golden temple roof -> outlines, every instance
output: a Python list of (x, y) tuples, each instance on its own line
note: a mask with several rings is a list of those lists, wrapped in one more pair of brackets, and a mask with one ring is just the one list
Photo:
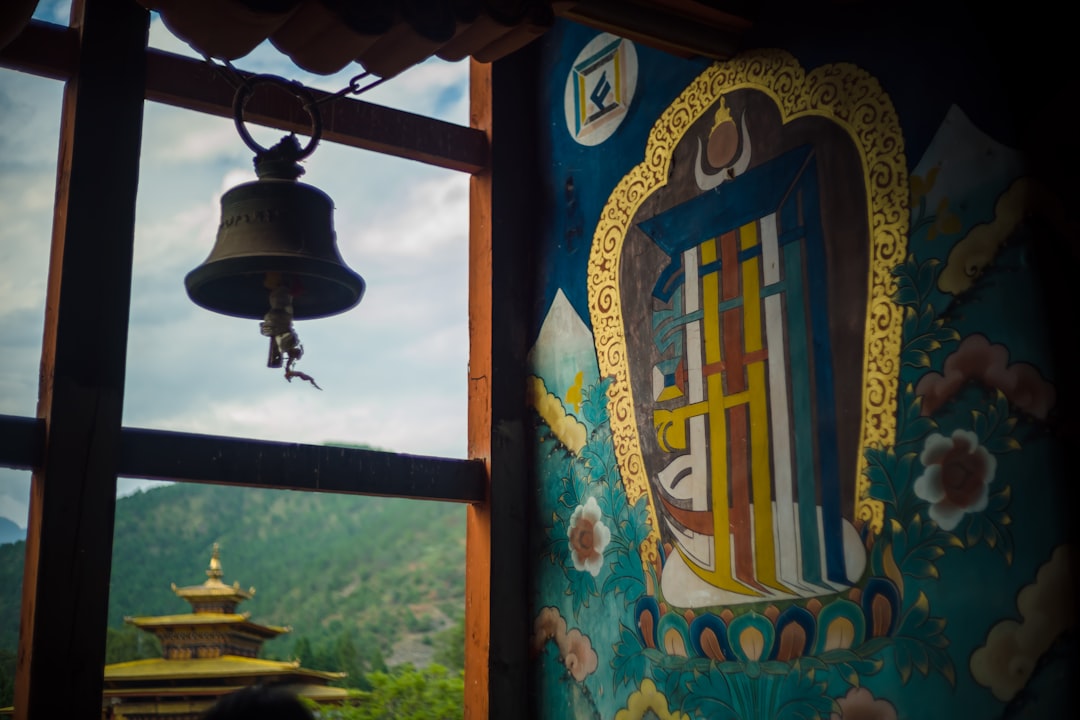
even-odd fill
[(248, 658), (230, 655), (215, 658), (171, 659), (157, 658), (138, 660), (107, 665), (104, 670), (104, 677), (107, 687), (110, 683), (135, 681), (200, 680), (223, 678), (251, 678), (256, 677), (274, 680), (291, 677), (332, 681), (345, 677), (346, 673), (313, 670), (301, 667), (298, 661), (290, 662)]
[(217, 625), (230, 626), (247, 630), (255, 634), (270, 638), (285, 633), (291, 632), (291, 627), (271, 626), (258, 624), (249, 621), (250, 613), (219, 613), (199, 612), (162, 616), (130, 617), (124, 618), (127, 623), (149, 631), (154, 629), (178, 626), (198, 626)]

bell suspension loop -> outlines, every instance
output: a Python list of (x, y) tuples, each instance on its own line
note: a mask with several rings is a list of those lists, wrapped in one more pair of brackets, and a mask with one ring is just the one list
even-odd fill
[[(238, 133), (247, 146), (255, 153), (254, 163), (258, 178), (270, 177), (276, 179), (295, 180), (305, 172), (297, 163), (312, 154), (321, 139), (322, 129), (322, 118), (317, 103), (309, 90), (301, 84), (273, 75), (264, 74), (255, 76), (237, 87), (233, 103), (234, 123)], [(311, 135), (307, 144), (301, 147), (294, 132), (288, 135), (271, 148), (262, 147), (248, 131), (243, 118), (245, 108), (255, 87), (261, 84), (267, 84), (284, 90), (300, 100), (311, 122)]]

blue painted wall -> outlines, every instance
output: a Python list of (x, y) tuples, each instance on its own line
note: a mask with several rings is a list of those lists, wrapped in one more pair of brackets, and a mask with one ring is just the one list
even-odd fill
[[(823, 188), (825, 249), (816, 272), (829, 274), (826, 330), (819, 326), (817, 373), (839, 368), (836, 392), (818, 390), (815, 421), (820, 428), (825, 399), (835, 403), (852, 450), (827, 479), (849, 489), (834, 511), (850, 529), (840, 550), (850, 577), (823, 590), (694, 602), (677, 593), (691, 581), (671, 580), (682, 555), (658, 504), (656, 411), (679, 402), (649, 398), (651, 367), (629, 369), (622, 380), (610, 371), (625, 361), (597, 356), (606, 310), (591, 291), (606, 226), (621, 227), (634, 256), (621, 260), (622, 327), (628, 360), (672, 368), (675, 356), (652, 347), (650, 328), (673, 310), (668, 299), (649, 295), (670, 259), (645, 242), (637, 224), (696, 197), (719, 198), (735, 190), (700, 190), (687, 166), (697, 142), (672, 112), (713, 65), (633, 45), (634, 84), (620, 65), (620, 107), (585, 48), (610, 46), (593, 29), (562, 22), (544, 38), (540, 157), (551, 158), (541, 181), (545, 223), (539, 257), (529, 394), (536, 447), (533, 549), (533, 669), (539, 718), (944, 718), (1049, 717), (1064, 713), (1075, 656), (1067, 448), (1061, 440), (1069, 367), (1055, 358), (1051, 332), (1056, 314), (1043, 264), (1077, 237), (1056, 188), (1035, 170), (1013, 111), (1017, 105), (974, 21), (945, 1), (924, 12), (913, 7), (872, 15), (861, 3), (829, 5), (829, 15), (766, 14), (750, 36), (750, 54), (796, 65), (807, 76), (824, 67), (871, 79), (892, 111), (869, 122), (900, 133), (895, 145), (861, 135), (848, 146), (821, 123), (798, 131), (817, 157), (816, 183)], [(631, 218), (604, 218), (628, 193), (626, 181), (665, 133), (676, 135), (668, 177), (651, 187)], [(870, 159), (895, 166), (902, 190), (882, 201), (873, 188), (836, 186), (837, 169), (868, 148), (887, 156)], [(581, 84), (576, 111), (619, 113), (595, 144), (580, 142), (567, 118), (567, 80)], [(784, 148), (783, 128), (757, 124), (750, 169), (731, 170), (731, 189), (745, 172), (770, 165)], [(899, 252), (885, 261), (875, 254), (876, 218), (899, 211)], [(868, 288), (886, 291), (894, 339), (871, 349), (877, 310)], [(731, 105), (758, 109), (787, 102), (783, 87), (770, 99), (755, 86), (731, 89)], [(883, 364), (893, 391), (876, 411), (866, 370)], [(635, 455), (624, 440), (629, 421), (642, 449)], [(775, 458), (752, 449), (759, 466), (775, 470)], [(875, 436), (869, 417), (882, 418), (890, 432)], [(758, 544), (753, 560), (761, 570), (761, 535), (746, 530)], [(812, 99), (808, 107), (836, 108), (836, 101)], [(827, 515), (830, 501), (817, 497), (817, 509)], [(849, 117), (842, 130), (867, 124)], [(797, 83), (791, 96), (813, 94)], [(634, 420), (615, 415), (632, 407)]]

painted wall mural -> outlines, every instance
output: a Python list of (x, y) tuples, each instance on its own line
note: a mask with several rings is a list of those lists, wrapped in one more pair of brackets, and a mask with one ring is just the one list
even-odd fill
[[(1038, 285), (1029, 257), (1039, 233), (1070, 232), (1054, 195), (1027, 175), (1021, 155), (984, 134), (959, 106), (951, 106), (917, 160), (906, 154), (904, 128), (887, 90), (868, 70), (851, 63), (827, 63), (808, 70), (784, 50), (750, 51), (724, 63), (697, 65), (643, 49), (631, 53), (624, 39), (617, 49), (635, 60), (637, 87), (603, 145), (582, 146), (565, 123), (553, 123), (551, 187), (564, 189), (580, 220), (554, 206), (543, 265), (546, 311), (529, 358), (537, 450), (533, 653), (539, 718), (898, 718), (1035, 717), (1066, 708), (1060, 682), (1075, 669), (1073, 580), (1058, 442), (1052, 432), (1058, 407)], [(552, 115), (587, 116), (610, 100), (603, 92), (565, 94), (563, 58), (612, 50), (612, 40), (572, 27), (552, 34)], [(581, 218), (593, 241), (583, 248), (574, 235)]]

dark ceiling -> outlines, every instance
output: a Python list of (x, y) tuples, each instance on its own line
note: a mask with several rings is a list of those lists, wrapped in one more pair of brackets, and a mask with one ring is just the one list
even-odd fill
[(723, 58), (734, 54), (739, 34), (750, 26), (748, 12), (757, 0), (589, 0), (578, 2), (551, 0), (137, 0), (146, 7), (157, 11), (171, 31), (207, 56), (229, 60), (242, 57), (266, 39), (303, 70), (322, 75), (333, 74), (356, 62), (372, 74), (387, 78), (434, 55), (451, 62), (470, 57), (482, 62), (491, 62), (522, 47), (546, 31), (560, 15), (683, 55)]
[[(741, 35), (750, 28), (759, 0), (188, 0), (136, 0), (146, 8), (157, 11), (170, 30), (202, 54), (225, 61), (241, 58), (267, 39), (302, 70), (328, 76), (356, 63), (364, 70), (381, 77), (390, 77), (433, 56), (454, 62), (469, 57), (489, 63), (518, 49), (549, 30), (557, 17), (563, 17), (686, 57), (728, 58), (737, 51)], [(13, 39), (27, 23), (39, 0), (12, 0), (0, 6), (0, 49)]]

